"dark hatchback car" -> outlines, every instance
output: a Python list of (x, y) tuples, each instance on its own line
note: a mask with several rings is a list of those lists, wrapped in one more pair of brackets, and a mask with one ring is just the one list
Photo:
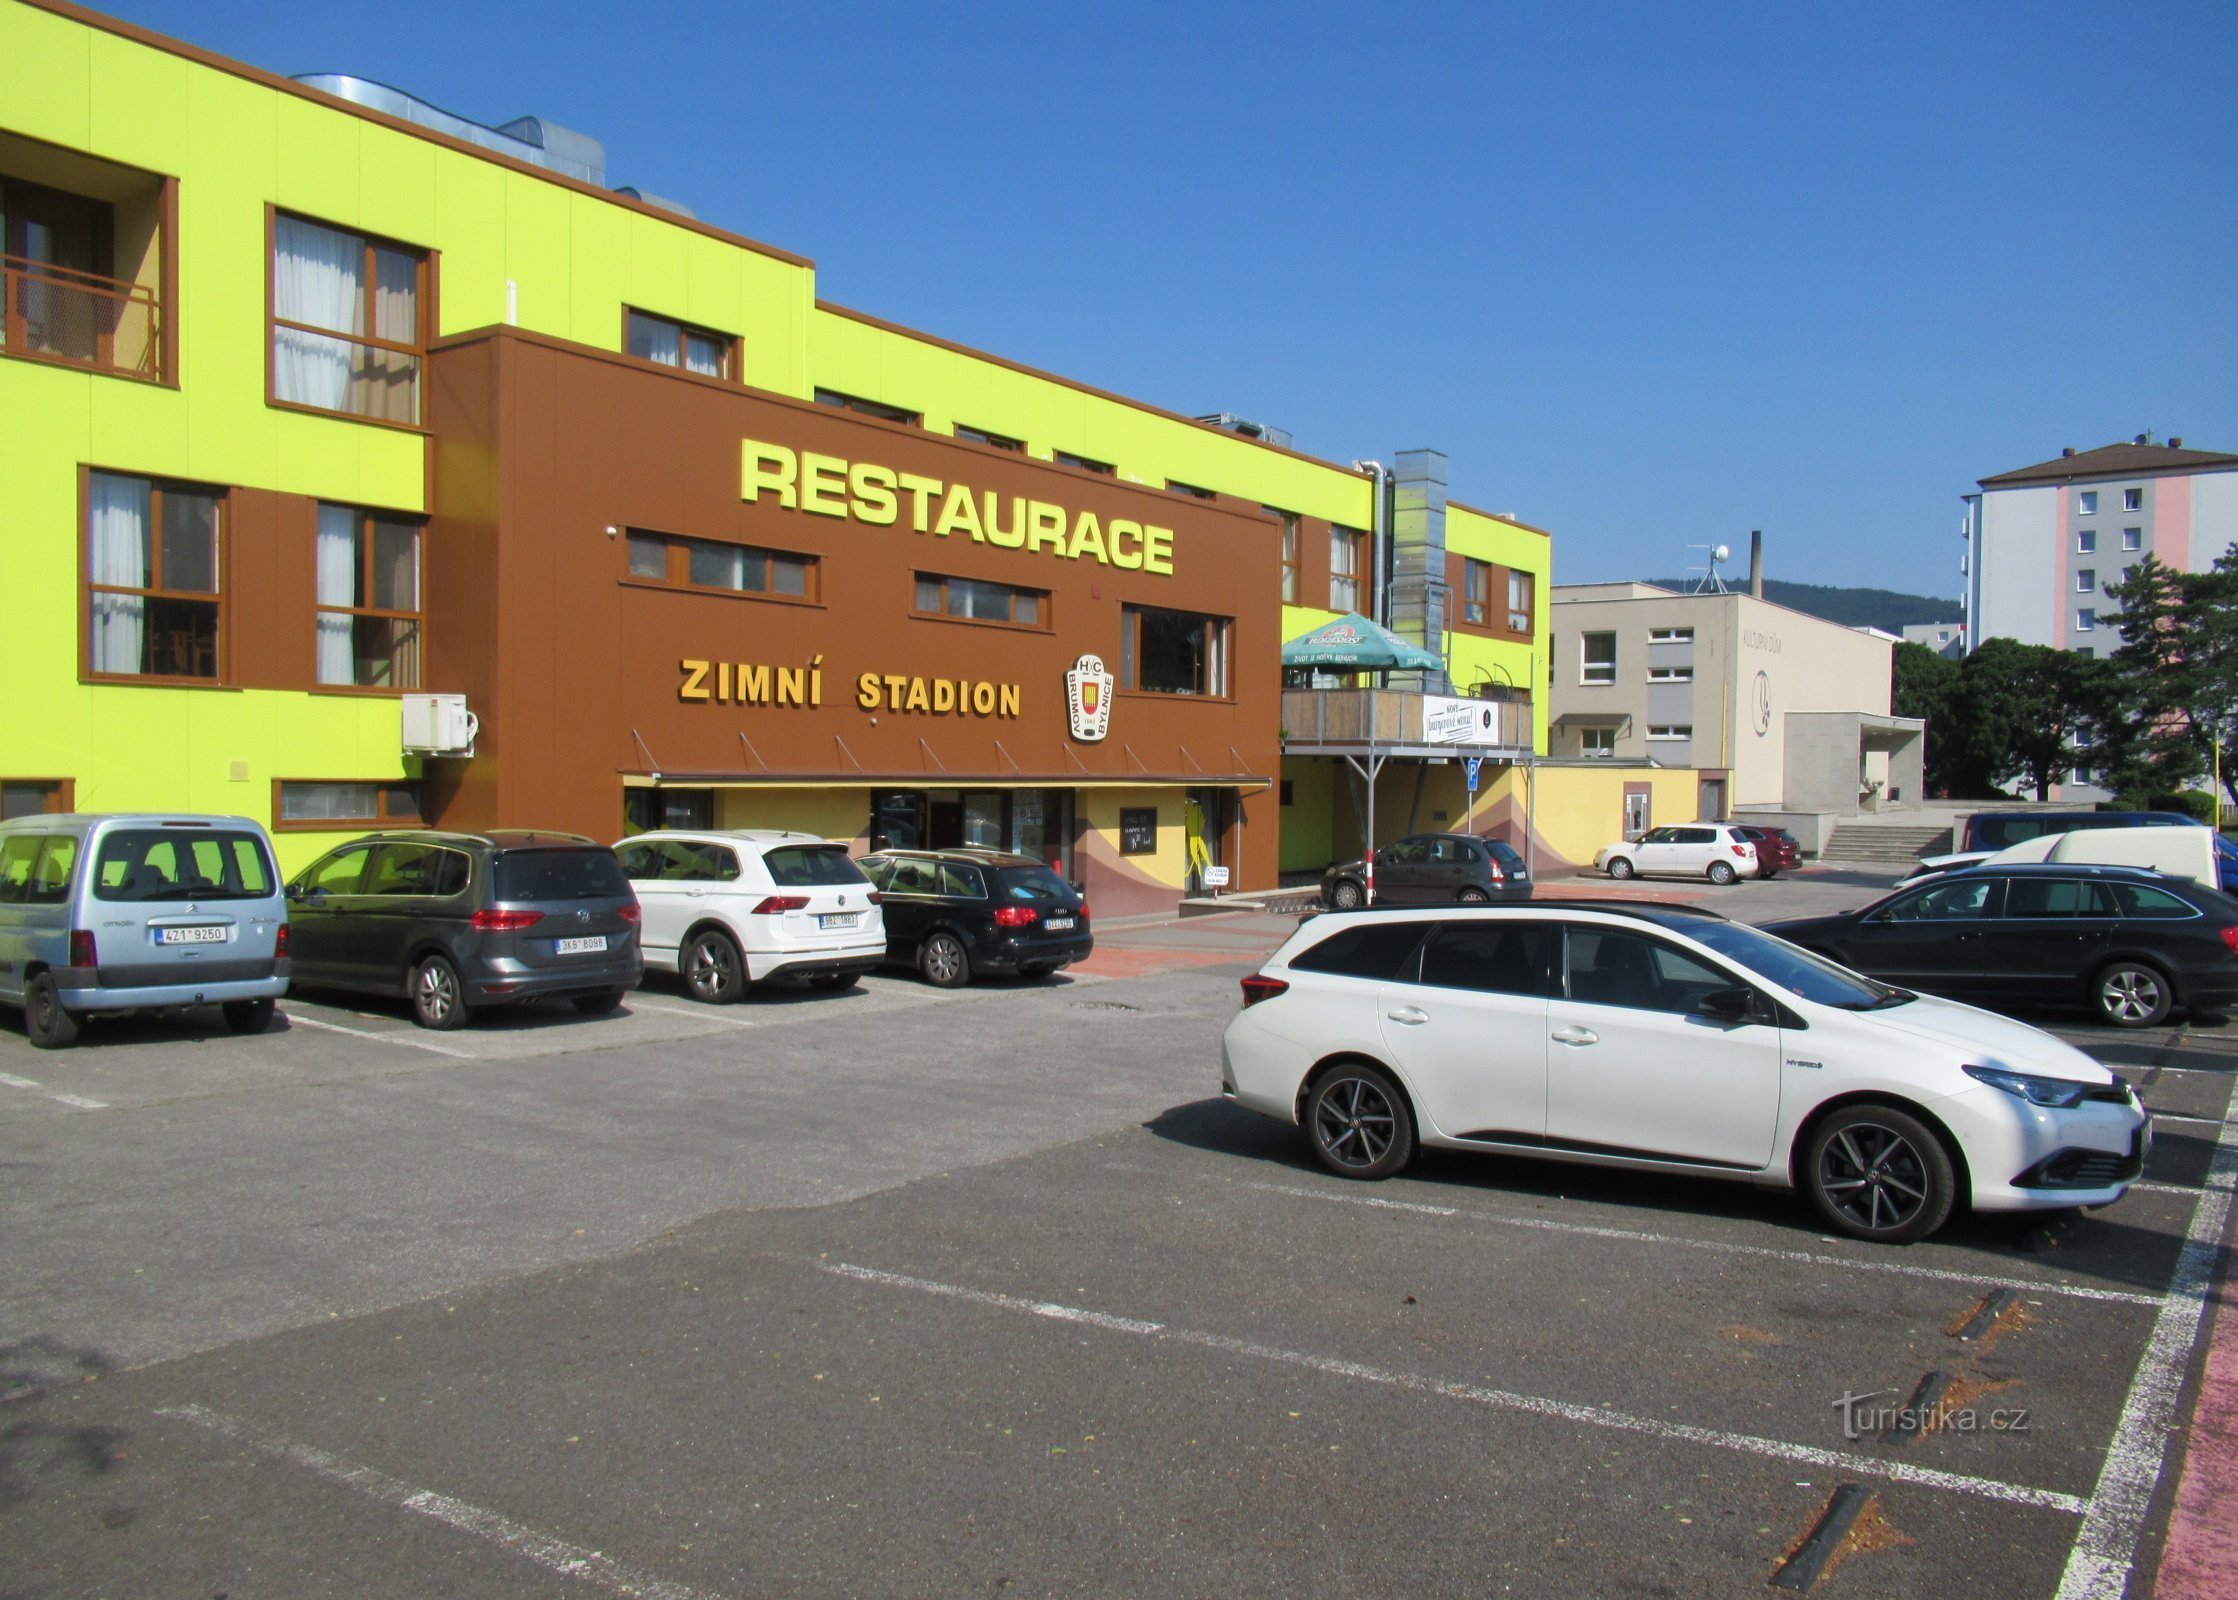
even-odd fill
[(966, 848), (934, 851), (891, 850), (864, 857), (858, 864), (881, 893), (890, 964), (911, 964), (929, 982), (941, 987), (961, 987), (975, 975), (1006, 974), (1037, 978), (1087, 956), (1094, 950), (1087, 903), (1077, 890), (1032, 856)]
[(2159, 1023), (2176, 1006), (2216, 1010), (2238, 1003), (2238, 902), (2193, 882), (2136, 868), (2047, 864), (1961, 869), (1898, 892), (1855, 912), (1766, 924), (1765, 930), (1874, 978), (1958, 1000), (1996, 1006), (2082, 1005), (2113, 1026), (2144, 1027)]
[(1758, 877), (1764, 879), (1774, 878), (1780, 871), (1800, 868), (1802, 858), (1800, 845), (1789, 830), (1741, 823), (1738, 830), (1757, 846)]
[(610, 1011), (641, 978), (640, 906), (612, 851), (591, 840), (568, 834), (521, 832), (474, 834), (413, 830), (370, 835), (334, 849), (287, 885), (294, 987), (332, 987), (409, 998), (415, 1022), (434, 1030), (461, 1027), (475, 1008), (539, 997), (566, 997), (587, 1014)]
[[(1380, 902), (1397, 904), (1453, 902), (1470, 903), (1529, 900), (1533, 891), (1530, 871), (1519, 852), (1504, 842), (1461, 833), (1433, 833), (1407, 836), (1373, 852), (1376, 899)], [(1356, 859), (1327, 867), (1321, 885), (1321, 904), (1334, 909), (1353, 909), (1365, 903), (1365, 863)]]

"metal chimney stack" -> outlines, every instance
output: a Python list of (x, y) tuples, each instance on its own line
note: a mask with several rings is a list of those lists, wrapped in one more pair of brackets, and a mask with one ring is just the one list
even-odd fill
[(1749, 591), (1753, 598), (1763, 599), (1762, 535), (1760, 530), (1752, 530), (1751, 536), (1749, 578)]
[[(1447, 653), (1445, 636), (1449, 591), (1446, 574), (1446, 456), (1441, 452), (1425, 449), (1396, 453), (1391, 521), (1390, 626), (1395, 633), (1441, 657)], [(1441, 671), (1421, 673), (1424, 692), (1449, 693), (1449, 675)]]

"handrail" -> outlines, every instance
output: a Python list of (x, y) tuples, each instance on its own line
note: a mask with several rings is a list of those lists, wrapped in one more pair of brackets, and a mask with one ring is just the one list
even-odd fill
[(162, 302), (153, 289), (75, 268), (15, 255), (0, 254), (0, 353), (161, 380)]

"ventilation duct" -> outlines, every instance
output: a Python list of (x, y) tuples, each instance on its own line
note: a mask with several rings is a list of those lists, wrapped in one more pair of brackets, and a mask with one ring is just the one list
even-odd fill
[[(1390, 594), (1390, 626), (1396, 634), (1444, 658), (1449, 590), (1446, 574), (1447, 457), (1441, 452), (1424, 449), (1397, 452), (1392, 479)], [(1450, 691), (1446, 672), (1421, 673), (1423, 691), (1442, 694)]]
[(1272, 427), (1234, 414), (1224, 412), (1195, 416), (1196, 421), (1285, 448), (1290, 448), (1293, 436), (1289, 430)]
[(535, 117), (520, 117), (496, 129), (443, 110), (391, 86), (348, 74), (317, 73), (297, 75), (293, 81), (366, 108), (602, 188), (605, 184), (605, 148), (596, 138)]

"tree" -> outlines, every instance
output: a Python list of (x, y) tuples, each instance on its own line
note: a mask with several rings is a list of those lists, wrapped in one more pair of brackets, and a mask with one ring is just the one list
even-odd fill
[(1894, 716), (1923, 719), (1923, 781), (1930, 792), (1969, 795), (1984, 785), (1978, 774), (1964, 769), (1958, 753), (1964, 748), (1957, 717), (1961, 664), (1915, 642), (1902, 642), (1893, 651), (1891, 705)]
[(2049, 789), (2074, 762), (2077, 735), (2093, 736), (2114, 714), (2119, 676), (2109, 663), (2049, 647), (1996, 638), (1984, 641), (1966, 660), (1959, 678), (1958, 711), (1962, 731), (1954, 763), (1964, 774), (1982, 774), (1994, 785), (2021, 779), (2034, 787), (2038, 800), (2049, 799)]
[[(2148, 554), (2129, 577), (2107, 587), (2106, 594), (2122, 606), (2119, 622), (2123, 643), (2111, 659), (2121, 682), (2124, 719), (2109, 724), (2113, 747), (2108, 753), (2133, 792), (2168, 793), (2195, 781), (2209, 770), (2219, 744), (2238, 744), (2238, 546), (2233, 546), (2205, 572), (2182, 572)], [(2238, 773), (2225, 773), (2225, 787), (2238, 798)]]

